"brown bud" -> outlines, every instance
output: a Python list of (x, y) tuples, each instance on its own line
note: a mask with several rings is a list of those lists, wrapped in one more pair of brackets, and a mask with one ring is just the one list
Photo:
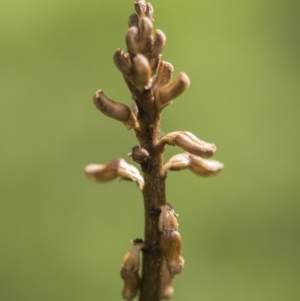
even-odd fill
[[(143, 50), (146, 55), (148, 55), (151, 50), (153, 46), (153, 43), (154, 39), (152, 35), (148, 37), (145, 41), (144, 47)], [(152, 69), (153, 71), (152, 66), (150, 63), (151, 59), (149, 62), (149, 63), (151, 67), (151, 71)], [(154, 74), (153, 72), (152, 75)]]
[(117, 173), (119, 163), (119, 159), (113, 161), (106, 165), (96, 164), (90, 164), (85, 167), (85, 171), (89, 178), (94, 181), (99, 182), (104, 182), (112, 180), (118, 177), (118, 171)]
[(123, 278), (124, 286), (122, 292), (122, 297), (126, 300), (132, 300), (137, 294), (141, 284), (141, 280), (139, 275), (138, 272), (135, 272), (127, 270), (123, 267), (122, 266), (121, 273), (120, 272), (122, 280)]
[(132, 249), (128, 252), (125, 255), (123, 259), (123, 267), (127, 270), (134, 271), (132, 272), (137, 272), (139, 269), (140, 264), (139, 253), (141, 249), (145, 247), (145, 245), (142, 240), (138, 239), (132, 241), (133, 245)]
[(157, 72), (157, 70), (161, 60), (161, 55), (162, 57), (161, 53), (157, 58), (150, 58), (149, 60), (150, 68), (151, 66), (152, 75), (155, 75)]
[(124, 257), (123, 260), (123, 265), (121, 271), (121, 278), (123, 279), (124, 283), (124, 287), (122, 293), (123, 298), (127, 300), (132, 300), (136, 295), (140, 286), (141, 281), (138, 272), (140, 263), (139, 254), (140, 250), (146, 245), (142, 242), (143, 241), (138, 239), (134, 241), (133, 242), (134, 246), (132, 248)]
[(144, 180), (135, 166), (129, 164), (123, 159), (116, 159), (105, 165), (97, 164), (90, 164), (85, 167), (85, 171), (89, 178), (97, 182), (104, 182), (109, 181), (118, 177), (122, 179), (137, 182), (138, 186), (142, 190), (144, 186)]
[(145, 149), (140, 147), (140, 146), (136, 146), (132, 148), (132, 153), (129, 154), (130, 158), (131, 156), (133, 160), (138, 163), (141, 164), (145, 162), (149, 159), (150, 156), (148, 151)]
[(139, 51), (138, 33), (138, 28), (136, 27), (131, 27), (127, 30), (126, 39), (127, 50), (132, 57), (138, 53)]
[(172, 82), (163, 86), (157, 91), (156, 96), (157, 105), (159, 109), (161, 109), (170, 104), (172, 100), (180, 95), (189, 87), (190, 83), (190, 81), (188, 77), (185, 73), (181, 72), (176, 79)]
[(160, 206), (161, 212), (159, 216), (158, 227), (159, 231), (162, 233), (168, 232), (171, 231), (178, 230), (178, 226), (177, 217), (178, 216), (175, 212), (171, 205), (167, 203), (166, 205)]
[(146, 4), (144, 0), (136, 0), (134, 3), (134, 5), (136, 12), (139, 16), (141, 16), (145, 14), (147, 10)]
[(122, 179), (136, 182), (141, 190), (143, 189), (144, 185), (144, 180), (139, 171), (135, 166), (128, 164), (125, 160), (121, 159), (120, 159), (118, 167), (118, 174)]
[(132, 66), (129, 59), (128, 58), (124, 53), (122, 49), (117, 49), (114, 54), (113, 59), (116, 66), (123, 75), (128, 77), (129, 76), (132, 74)]
[(188, 168), (190, 167), (190, 158), (188, 153), (183, 153), (185, 154), (178, 154), (171, 157), (166, 164), (165, 163), (162, 169), (162, 173), (164, 174), (169, 170), (176, 171)]
[(154, 93), (162, 86), (163, 86), (169, 83), (172, 79), (173, 72), (174, 70), (172, 64), (168, 62), (162, 61), (161, 61), (159, 65), (158, 71), (153, 84), (153, 88), (152, 89)]
[(224, 165), (218, 161), (212, 160), (206, 160), (194, 155), (187, 153), (183, 153), (185, 154), (179, 154), (172, 157), (170, 159), (163, 167), (162, 169), (162, 173), (164, 174), (169, 170), (180, 170), (188, 168), (195, 173), (200, 176), (206, 176), (204, 177), (212, 176), (217, 174), (223, 169)]
[(99, 89), (95, 94), (93, 99), (94, 101), (95, 106), (104, 114), (111, 118), (115, 119), (122, 122), (128, 129), (137, 127), (137, 123), (136, 118), (132, 112), (131, 112), (130, 108), (123, 104), (114, 101), (105, 96), (103, 92)]
[(158, 28), (155, 32), (154, 39), (153, 48), (151, 54), (150, 53), (151, 58), (158, 58), (162, 51), (165, 45), (166, 41), (166, 37), (164, 33), (160, 30)]
[(140, 19), (139, 33), (139, 37), (140, 47), (141, 51), (145, 51), (146, 45), (146, 43), (149, 37), (151, 36), (152, 32), (153, 25), (150, 19), (146, 17), (144, 17)]
[(161, 53), (165, 45), (166, 39), (166, 37), (164, 33), (160, 30), (156, 30), (154, 37), (152, 49), (150, 53), (149, 61), (150, 67), (151, 65), (152, 74), (156, 74), (157, 70), (161, 57)]
[(187, 131), (175, 131), (177, 132), (173, 132), (169, 133), (160, 140), (161, 143), (166, 143), (173, 146), (178, 146), (190, 153), (204, 158), (208, 158), (212, 156), (216, 150), (216, 146), (214, 144), (208, 143), (198, 139), (195, 135)]
[(170, 274), (171, 277), (174, 277), (175, 274), (179, 274), (182, 270), (184, 265), (184, 260), (181, 255), (182, 253), (182, 241), (180, 233), (177, 231), (170, 231), (162, 234), (161, 235), (160, 240), (160, 244), (164, 257), (165, 257)]
[(174, 290), (173, 286), (172, 285), (172, 279), (169, 272), (166, 262), (165, 258), (164, 257), (162, 261), (161, 274), (161, 281), (160, 298), (163, 299), (169, 299), (173, 296)]
[(150, 3), (146, 3), (146, 16), (153, 22), (154, 22), (153, 15), (154, 11), (153, 7)]
[(136, 86), (139, 91), (143, 91), (145, 89), (149, 89), (151, 86), (151, 70), (147, 58), (141, 54), (137, 54), (133, 59), (133, 72), (134, 82)]
[(218, 161), (212, 160), (206, 160), (196, 156), (192, 155), (190, 155), (190, 169), (195, 173), (198, 175), (207, 177), (209, 176), (213, 176), (217, 174), (223, 169), (224, 165)]
[(138, 27), (139, 18), (138, 17), (136, 13), (134, 13), (131, 15), (130, 16), (128, 20), (128, 27)]

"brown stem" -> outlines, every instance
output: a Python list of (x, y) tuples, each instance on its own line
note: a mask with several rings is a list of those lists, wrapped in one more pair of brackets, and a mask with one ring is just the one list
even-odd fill
[(164, 148), (158, 144), (160, 132), (160, 120), (161, 114), (156, 108), (155, 104), (151, 101), (152, 93), (146, 91), (142, 93), (135, 93), (134, 98), (138, 107), (139, 112), (137, 117), (140, 125), (139, 131), (137, 131), (137, 137), (140, 143), (141, 147), (147, 150), (150, 156), (146, 162), (141, 164), (142, 169), (144, 176), (145, 185), (143, 191), (145, 215), (145, 234), (144, 241), (147, 247), (143, 253), (142, 278), (141, 288), (139, 301), (160, 301), (161, 276), (162, 254), (159, 245), (160, 234), (158, 228), (158, 215), (153, 210), (158, 208), (162, 205), (166, 204), (165, 189), (165, 177), (162, 173), (162, 169), (163, 163), (162, 156)]

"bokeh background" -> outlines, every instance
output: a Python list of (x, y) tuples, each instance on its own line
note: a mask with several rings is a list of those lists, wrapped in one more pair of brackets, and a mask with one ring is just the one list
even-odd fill
[[(126, 157), (136, 142), (133, 132), (98, 112), (92, 104), (92, 95), (100, 87), (109, 97), (130, 105), (130, 95), (112, 60), (112, 54), (118, 47), (125, 48), (124, 36), (127, 28), (127, 18), (133, 11), (133, 1), (85, 0), (0, 0), (0, 95), (1, 99), (0, 122), (1, 139), (0, 168), (0, 299), (4, 301), (71, 301), (120, 300), (122, 283), (119, 273), (123, 256), (130, 248), (130, 239), (143, 236), (143, 208), (141, 194), (134, 183), (114, 181), (106, 184), (94, 184), (84, 176), (83, 167), (89, 163), (105, 163), (115, 158)], [(295, 301), (300, 299), (300, 222), (299, 144), (300, 55), (300, 2), (289, 0), (217, 0), (163, 1), (153, 0), (155, 27), (164, 30), (168, 41), (162, 58), (174, 64), (175, 72), (186, 71), (193, 85), (163, 113), (162, 134), (177, 130), (189, 130), (202, 139), (216, 144), (218, 148), (215, 158), (225, 163), (225, 170), (215, 178), (203, 179), (187, 171), (169, 174), (167, 185), (168, 200), (178, 212), (186, 264), (183, 274), (175, 278), (175, 300), (238, 301)], [(165, 154), (166, 159), (181, 150), (170, 147)]]

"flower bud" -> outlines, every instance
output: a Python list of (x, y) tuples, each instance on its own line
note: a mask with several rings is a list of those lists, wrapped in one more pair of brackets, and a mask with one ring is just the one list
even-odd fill
[(222, 170), (224, 166), (221, 162), (213, 160), (206, 160), (192, 154), (186, 153), (182, 154), (179, 154), (172, 157), (169, 160), (162, 168), (162, 173), (165, 174), (169, 170), (180, 170), (188, 168), (195, 173), (200, 176), (204, 176), (206, 177), (213, 176), (217, 174)]
[(166, 285), (163, 289), (162, 291), (161, 289), (161, 299), (167, 300), (173, 297), (174, 291), (174, 289), (171, 283), (170, 285)]
[(128, 27), (138, 27), (139, 18), (138, 17), (136, 13), (134, 13), (131, 15), (130, 16), (128, 20)]
[(144, 0), (136, 0), (134, 3), (135, 10), (138, 15), (141, 16), (145, 14), (147, 10), (146, 4)]
[(135, 128), (137, 125), (136, 117), (134, 115), (131, 111), (130, 108), (123, 104), (114, 101), (105, 96), (103, 92), (99, 89), (95, 94), (93, 99), (94, 101), (95, 106), (104, 114), (111, 118), (115, 119), (122, 122), (128, 129), (133, 128), (131, 127)]
[(155, 32), (154, 39), (153, 47), (152, 51), (150, 55), (151, 58), (158, 58), (162, 51), (165, 45), (166, 41), (166, 37), (164, 33), (160, 30), (158, 28)]
[(97, 182), (104, 182), (109, 181), (118, 177), (122, 179), (137, 182), (138, 186), (142, 190), (144, 186), (144, 180), (135, 166), (129, 164), (123, 159), (116, 159), (105, 165), (97, 164), (90, 164), (85, 167), (85, 171), (89, 178)]
[[(145, 41), (143, 51), (146, 55), (150, 52), (153, 46), (153, 43), (154, 39), (152, 35), (150, 35)], [(151, 68), (151, 70), (153, 70), (151, 63), (150, 65), (151, 61), (151, 58), (149, 61), (149, 64)], [(157, 73), (152, 71), (152, 75), (156, 74), (154, 73)]]
[(188, 168), (190, 167), (190, 158), (188, 153), (183, 153), (185, 154), (178, 154), (171, 157), (166, 164), (163, 165), (162, 172), (164, 175), (169, 170), (176, 171)]
[(120, 159), (117, 172), (118, 172), (118, 174), (122, 179), (137, 182), (138, 186), (139, 186), (140, 190), (142, 190), (144, 186), (144, 180), (139, 171), (135, 166), (128, 164), (125, 160), (121, 159)]
[(104, 182), (109, 181), (114, 179), (119, 176), (118, 175), (117, 168), (118, 170), (119, 160), (115, 160), (106, 165), (96, 164), (90, 164), (85, 167), (85, 171), (89, 178), (94, 181), (99, 182)]
[[(144, 17), (140, 19), (139, 34), (140, 51), (144, 53), (146, 50), (146, 48), (147, 42), (152, 33), (153, 24), (152, 23), (150, 19), (146, 17)], [(148, 51), (150, 50), (149, 46), (151, 45), (148, 45), (147, 49)], [(149, 44), (149, 42), (147, 43)]]
[(126, 37), (126, 41), (127, 49), (128, 53), (132, 56), (136, 55), (139, 51), (138, 34), (138, 28), (136, 27), (130, 27), (127, 31)]
[(159, 216), (158, 227), (159, 231), (162, 233), (168, 232), (171, 231), (178, 230), (178, 225), (177, 218), (178, 214), (176, 214), (174, 210), (170, 204), (168, 202), (166, 205), (160, 206), (161, 212)]
[(124, 287), (122, 293), (123, 298), (127, 300), (132, 300), (137, 294), (141, 281), (140, 277), (138, 273), (140, 263), (139, 254), (140, 250), (146, 245), (139, 239), (133, 241), (134, 245), (130, 251), (124, 256), (123, 261), (123, 265), (121, 271), (121, 277), (124, 282)]
[(165, 45), (166, 39), (166, 37), (164, 33), (160, 30), (156, 30), (154, 37), (152, 48), (150, 54), (149, 61), (150, 67), (151, 65), (152, 74), (156, 74), (157, 70), (161, 57), (161, 53)]
[(136, 272), (129, 271), (122, 267), (121, 272), (121, 278), (123, 279), (124, 285), (122, 292), (122, 297), (126, 300), (132, 300), (137, 294), (141, 284), (141, 280), (139, 274)]
[(117, 49), (114, 54), (113, 59), (115, 64), (118, 69), (123, 75), (128, 77), (129, 76), (132, 74), (132, 66), (130, 62), (130, 60), (128, 60), (128, 58), (121, 49)]
[(106, 182), (115, 179), (118, 175), (116, 166), (115, 161), (113, 161), (114, 163), (109, 166), (101, 164), (90, 164), (85, 167), (85, 171), (89, 178), (92, 180), (96, 182)]
[(144, 17), (140, 19), (140, 24), (139, 29), (140, 27), (139, 36), (140, 41), (142, 40), (146, 40), (152, 33), (153, 24), (149, 18), (145, 17)]
[(182, 253), (182, 240), (179, 232), (177, 231), (170, 231), (162, 234), (161, 233), (160, 241), (160, 245), (164, 256), (166, 260), (168, 269), (171, 277), (174, 277), (174, 275), (178, 274), (182, 271), (184, 264), (184, 260), (181, 255)]
[(161, 274), (161, 281), (160, 298), (163, 299), (169, 299), (173, 296), (174, 290), (173, 286), (172, 285), (172, 279), (169, 272), (166, 262), (165, 258), (164, 257), (162, 261)]
[(207, 177), (209, 176), (213, 176), (217, 174), (222, 170), (224, 166), (221, 162), (213, 160), (206, 160), (196, 156), (192, 155), (190, 155), (190, 169), (195, 173), (198, 175)]
[(138, 146), (136, 146), (132, 148), (132, 153), (129, 154), (130, 158), (131, 156), (133, 160), (138, 163), (141, 164), (145, 162), (149, 159), (150, 156), (147, 150)]
[(132, 241), (131, 241), (133, 245), (132, 249), (128, 252), (125, 255), (123, 259), (123, 265), (122, 265), (125, 269), (133, 272), (137, 272), (139, 269), (140, 264), (139, 253), (145, 246), (145, 245), (141, 239), (136, 239)]
[(178, 146), (190, 153), (204, 158), (208, 158), (212, 156), (216, 150), (216, 146), (214, 144), (208, 143), (198, 139), (195, 135), (187, 131), (175, 131), (177, 132), (172, 132), (163, 137), (160, 141), (163, 143), (166, 143), (173, 146), (177, 145)]
[(139, 91), (143, 91), (145, 89), (149, 89), (151, 85), (151, 69), (147, 58), (141, 54), (137, 54), (133, 59), (133, 72), (134, 82), (136, 86)]
[(158, 108), (161, 109), (170, 104), (172, 100), (182, 94), (189, 86), (190, 85), (190, 81), (188, 77), (185, 73), (181, 72), (178, 76), (174, 81), (159, 88), (159, 89), (156, 93), (156, 99)]
[(153, 15), (154, 11), (153, 6), (149, 3), (147, 1), (146, 6), (146, 16), (153, 22), (154, 22)]
[(153, 84), (153, 88), (152, 89), (154, 93), (162, 86), (163, 86), (169, 83), (172, 79), (172, 77), (174, 69), (171, 63), (163, 61), (161, 61), (159, 65), (158, 71)]

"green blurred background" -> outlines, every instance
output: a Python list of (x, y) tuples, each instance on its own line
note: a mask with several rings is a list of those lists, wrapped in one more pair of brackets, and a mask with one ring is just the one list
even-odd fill
[[(0, 212), (0, 301), (69, 301), (120, 300), (122, 283), (119, 274), (123, 256), (130, 247), (130, 239), (143, 236), (143, 208), (141, 194), (134, 183), (116, 181), (106, 184), (94, 184), (84, 176), (83, 167), (89, 163), (105, 163), (117, 157), (126, 157), (136, 142), (133, 131), (128, 131), (119, 123), (105, 117), (94, 108), (91, 98), (98, 88), (115, 100), (130, 104), (130, 95), (112, 60), (112, 54), (117, 47), (126, 48), (124, 39), (128, 17), (133, 11), (133, 1), (84, 0), (0, 0), (0, 69), (1, 91), (0, 129), (1, 133)], [(299, 173), (300, 43), (300, 2), (288, 0), (245, 0), (161, 1), (153, 0), (155, 27), (164, 30), (168, 41), (162, 58), (174, 64), (175, 72), (184, 71), (190, 76), (192, 84), (188, 91), (164, 111), (161, 131), (189, 130), (202, 139), (216, 144), (218, 148), (215, 158), (225, 163), (225, 169), (215, 178), (203, 179), (187, 171), (169, 174), (167, 185), (168, 200), (180, 215), (180, 230), (184, 240), (183, 253), (186, 263), (184, 272), (175, 279), (175, 300), (238, 301), (295, 301), (300, 299)], [(166, 160), (181, 149), (169, 148), (165, 155)]]

